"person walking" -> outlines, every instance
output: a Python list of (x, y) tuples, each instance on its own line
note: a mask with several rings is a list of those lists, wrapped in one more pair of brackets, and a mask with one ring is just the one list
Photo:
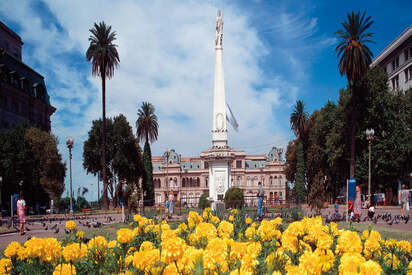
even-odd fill
[(257, 213), (260, 220), (261, 220), (263, 215), (262, 210), (263, 199), (264, 193), (263, 188), (261, 182), (258, 182), (258, 195), (257, 193), (258, 199), (258, 206)]
[(409, 197), (410, 195), (408, 190), (406, 190), (406, 187), (404, 183), (402, 186), (402, 189), (400, 193), (401, 209), (401, 215), (404, 217), (407, 213), (408, 215), (409, 207)]
[(169, 198), (168, 196), (169, 202), (169, 218), (173, 215), (174, 209), (174, 196), (172, 191), (169, 192)]
[(24, 235), (24, 227), (26, 218), (25, 216), (26, 208), (26, 204), (24, 198), (23, 193), (20, 193), (19, 198), (17, 202), (17, 213), (19, 218), (20, 226), (20, 235)]
[(356, 191), (354, 205), (354, 212), (356, 221), (358, 222), (360, 221), (361, 209), (361, 194), (360, 187), (358, 186), (356, 186)]

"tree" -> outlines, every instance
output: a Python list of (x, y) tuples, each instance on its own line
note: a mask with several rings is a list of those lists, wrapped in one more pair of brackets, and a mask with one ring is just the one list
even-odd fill
[(350, 169), (350, 178), (355, 177), (355, 157), (356, 127), (356, 121), (358, 117), (358, 109), (360, 109), (358, 105), (361, 95), (361, 91), (359, 88), (359, 83), (367, 71), (372, 60), (373, 55), (366, 43), (373, 43), (370, 39), (374, 33), (366, 33), (367, 29), (374, 23), (370, 16), (365, 18), (366, 12), (361, 13), (359, 10), (356, 14), (352, 10), (352, 14), (347, 14), (347, 21), (341, 23), (343, 29), (339, 30), (335, 33), (337, 37), (340, 41), (336, 48), (337, 57), (340, 58), (339, 65), (339, 71), (341, 75), (346, 75), (349, 87), (352, 92), (351, 111), (351, 146)]
[(66, 170), (66, 165), (62, 162), (62, 158), (57, 149), (58, 141), (56, 137), (35, 127), (32, 127), (26, 130), (25, 139), (39, 164), (40, 183), (51, 198), (57, 200), (64, 191), (64, 181)]
[(106, 157), (105, 153), (106, 135), (105, 129), (106, 121), (106, 108), (105, 104), (106, 90), (106, 77), (109, 79), (113, 77), (114, 73), (114, 69), (118, 67), (120, 61), (118, 53), (116, 49), (117, 45), (113, 43), (116, 39), (116, 32), (111, 32), (111, 26), (107, 26), (104, 22), (100, 22), (99, 24), (95, 23), (93, 28), (89, 30), (91, 34), (89, 37), (90, 44), (86, 54), (87, 60), (92, 62), (92, 74), (101, 78), (102, 82), (102, 114), (103, 124), (101, 133), (102, 137), (101, 159), (103, 170), (102, 169), (103, 189), (103, 195), (102, 200), (104, 209), (108, 209), (108, 204), (107, 191), (108, 185), (106, 171)]
[(295, 106), (290, 118), (290, 122), (291, 128), (297, 138), (298, 138), (303, 142), (305, 142), (307, 130), (307, 127), (308, 113), (306, 112), (304, 102), (301, 100), (297, 100)]
[(154, 201), (154, 190), (152, 173), (153, 169), (152, 164), (150, 144), (157, 140), (158, 134), (158, 124), (157, 117), (155, 113), (155, 109), (153, 105), (147, 102), (143, 102), (141, 107), (138, 111), (138, 118), (136, 122), (137, 133), (137, 137), (139, 141), (145, 141), (143, 157), (144, 167), (144, 172), (142, 184), (143, 191), (144, 197), (143, 196), (144, 204), (149, 206), (153, 205)]
[(296, 176), (294, 187), (295, 195), (296, 193), (297, 203), (299, 204), (304, 200), (305, 194), (305, 172), (304, 159), (303, 144), (300, 142), (298, 145), (297, 155)]
[[(106, 120), (106, 125), (107, 137), (105, 149), (106, 149), (107, 162), (108, 188), (113, 198), (116, 202), (117, 189), (114, 185), (115, 181), (119, 183), (134, 184), (137, 189), (138, 179), (143, 175), (143, 167), (141, 154), (141, 150), (133, 133), (133, 131), (125, 116), (121, 115)], [(88, 173), (92, 173), (93, 175), (102, 174), (103, 170), (102, 164), (100, 160), (100, 151), (102, 140), (101, 134), (102, 120), (96, 120), (92, 122), (92, 127), (88, 134), (88, 139), (84, 142), (83, 159), (83, 166)]]
[(61, 156), (57, 150), (57, 139), (48, 133), (39, 130), (35, 128), (29, 128), (27, 124), (22, 124), (9, 129), (0, 130), (0, 174), (3, 178), (1, 187), (2, 191), (1, 193), (3, 205), (7, 205), (9, 201), (10, 195), (22, 192), (28, 205), (33, 206), (37, 203), (41, 205), (48, 204), (50, 197), (55, 198), (59, 198), (64, 189), (65, 164), (61, 162)]

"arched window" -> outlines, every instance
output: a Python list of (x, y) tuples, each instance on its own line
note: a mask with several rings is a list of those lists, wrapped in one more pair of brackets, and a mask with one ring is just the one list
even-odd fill
[(190, 187), (193, 187), (193, 181), (191, 177), (189, 180), (190, 183), (189, 184)]
[(241, 178), (239, 175), (237, 178), (237, 185), (240, 186), (241, 186)]
[(197, 187), (200, 187), (200, 179), (201, 178), (197, 177)]
[(206, 177), (205, 182), (206, 186), (204, 187), (208, 187), (208, 177)]
[(185, 178), (182, 178), (182, 187), (186, 187), (186, 185)]
[(270, 182), (271, 187), (273, 183), (273, 179), (271, 175), (269, 179), (270, 181)]
[(275, 176), (274, 179), (274, 185), (277, 186), (277, 176)]
[(177, 187), (178, 187), (177, 179), (175, 176), (173, 180), (174, 182), (174, 186)]
[(250, 186), (250, 179), (251, 178), (247, 177), (247, 184), (245, 185)]

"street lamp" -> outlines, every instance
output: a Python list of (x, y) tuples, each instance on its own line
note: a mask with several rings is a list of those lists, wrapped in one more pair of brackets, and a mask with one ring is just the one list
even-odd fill
[(366, 129), (366, 136), (368, 141), (369, 151), (369, 168), (368, 185), (368, 193), (369, 203), (371, 203), (371, 143), (373, 139), (374, 135), (374, 129)]
[(167, 194), (166, 198), (168, 196), (169, 192), (169, 186), (168, 171), (169, 156), (170, 154), (168, 150), (166, 150), (164, 154), (166, 159), (166, 180), (167, 190)]
[(74, 139), (69, 137), (66, 142), (67, 147), (69, 150), (69, 158), (70, 176), (70, 214), (73, 214), (73, 207), (72, 202), (73, 198), (72, 188), (72, 167), (71, 163), (72, 157), (72, 150), (74, 143)]

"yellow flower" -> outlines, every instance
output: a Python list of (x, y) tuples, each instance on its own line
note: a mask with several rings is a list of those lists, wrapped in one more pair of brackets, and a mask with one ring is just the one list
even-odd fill
[(157, 261), (160, 260), (160, 253), (159, 249), (147, 249), (149, 250), (139, 251), (135, 252), (133, 256), (133, 266), (140, 270), (144, 271), (148, 271), (153, 266), (154, 266)]
[(229, 238), (233, 235), (234, 229), (234, 228), (233, 224), (226, 221), (222, 221), (219, 225), (217, 229), (219, 237), (224, 238)]
[(134, 236), (133, 231), (127, 228), (122, 228), (117, 231), (117, 239), (119, 243), (124, 244), (130, 243)]
[(322, 268), (322, 267), (319, 261), (320, 258), (314, 253), (308, 250), (306, 250), (303, 254), (299, 259), (299, 270), (301, 274), (321, 274)]
[(252, 220), (249, 216), (247, 219), (246, 217), (245, 223), (249, 225), (250, 224), (252, 223)]
[(67, 221), (65, 226), (67, 230), (74, 231), (76, 228), (76, 224), (75, 222), (70, 220), (71, 221)]
[(76, 237), (80, 240), (82, 240), (84, 237), (84, 232), (82, 231), (77, 231), (76, 233)]
[(61, 264), (57, 265), (53, 273), (53, 275), (76, 275), (76, 270), (74, 265), (68, 264)]
[(371, 260), (369, 260), (365, 262), (360, 266), (360, 270), (361, 274), (367, 275), (382, 274), (383, 271), (381, 267), (378, 263)]
[(232, 222), (235, 220), (235, 217), (232, 215), (230, 215), (228, 219), (231, 223)]
[(358, 253), (344, 253), (341, 258), (340, 261), (339, 270), (339, 274), (357, 274), (360, 267), (365, 261), (365, 259)]
[(209, 241), (207, 246), (203, 253), (203, 263), (205, 268), (211, 271), (217, 271), (218, 266), (220, 267), (220, 271), (225, 273), (228, 269), (227, 256), (227, 245), (225, 241), (221, 239), (217, 238), (214, 238)]
[(88, 246), (89, 250), (103, 250), (107, 248), (107, 240), (102, 236), (97, 236), (93, 238), (88, 242)]
[(410, 261), (408, 267), (407, 275), (412, 275), (412, 261)]
[(0, 274), (8, 275), (11, 274), (11, 271), (13, 267), (12, 261), (9, 259), (4, 258), (0, 260)]
[(4, 252), (4, 254), (7, 258), (11, 258), (19, 256), (18, 255), (19, 250), (23, 249), (19, 242), (13, 241), (7, 247)]
[(154, 249), (153, 244), (152, 242), (148, 241), (144, 241), (141, 245), (139, 250), (142, 251)]
[(386, 264), (391, 266), (392, 268), (397, 269), (399, 267), (400, 263), (400, 262), (394, 254), (390, 253), (385, 255), (384, 260)]
[(232, 212), (230, 213), (234, 215), (238, 214), (238, 210), (237, 209), (233, 209), (229, 212)]
[(403, 252), (407, 254), (411, 254), (411, 246), (410, 242), (405, 240), (402, 240), (397, 243), (397, 247)]
[(185, 241), (182, 239), (178, 237), (172, 237), (174, 238), (169, 238), (162, 241), (162, 252), (161, 259), (163, 263), (169, 264), (174, 263), (174, 262), (179, 260), (183, 255), (186, 245)]
[(107, 247), (110, 249), (112, 249), (118, 245), (118, 242), (115, 240), (113, 240), (109, 242), (108, 243)]
[(337, 251), (341, 253), (349, 253), (347, 252), (354, 253), (361, 253), (362, 251), (362, 245), (361, 240), (359, 236), (356, 232), (350, 231), (344, 231), (340, 236), (338, 239), (338, 244), (336, 248)]
[(66, 262), (73, 262), (82, 257), (86, 256), (87, 252), (87, 246), (83, 244), (76, 243), (72, 243), (63, 248), (62, 255)]

